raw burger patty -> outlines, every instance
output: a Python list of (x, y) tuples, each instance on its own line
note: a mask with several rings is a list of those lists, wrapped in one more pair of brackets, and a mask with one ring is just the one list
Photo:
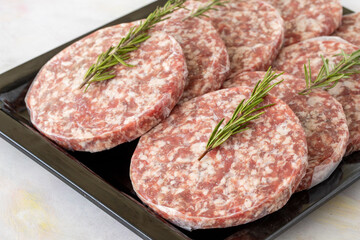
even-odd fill
[(168, 116), (182, 95), (187, 75), (187, 70), (184, 56), (181, 48), (175, 39), (164, 33), (152, 33), (152, 37), (148, 40), (136, 51), (130, 53), (130, 59), (126, 62), (137, 67), (126, 67), (119, 64), (113, 67), (116, 77), (107, 81), (92, 84), (86, 92), (79, 87), (87, 70), (96, 60), (98, 55), (106, 50), (112, 45), (117, 45), (121, 38), (125, 36), (130, 28), (135, 23), (127, 23), (99, 30), (80, 40), (62, 51), (54, 57), (41, 69), (28, 92), (25, 100), (30, 114), (32, 123), (39, 131), (65, 148), (73, 150), (95, 152), (111, 148), (126, 141), (130, 141), (142, 135)]
[(298, 119), (286, 104), (273, 96), (267, 96), (263, 104), (277, 103), (266, 109), (266, 113), (249, 125), (250, 129), (228, 139), (224, 144), (210, 152), (200, 161), (198, 159), (205, 149), (208, 139), (218, 122), (224, 117), (227, 122), (242, 99), (250, 97), (252, 88), (240, 87), (212, 92), (179, 105), (175, 108), (168, 118), (146, 134), (142, 136), (131, 160), (130, 175), (134, 189), (141, 200), (159, 214), (180, 227), (187, 229), (220, 228), (233, 226), (253, 221), (277, 210), (285, 204), (297, 187), (306, 170), (307, 164), (307, 148), (305, 134)]
[(351, 94), (350, 95), (338, 96), (337, 99), (341, 104), (343, 107), (347, 120), (347, 122), (350, 134), (349, 141), (346, 152), (345, 156), (349, 155), (354, 152), (360, 150), (360, 96), (359, 94), (355, 95)]
[[(346, 122), (346, 118), (342, 108), (341, 104), (326, 92), (322, 90), (318, 90), (314, 91), (308, 95), (298, 95), (297, 93), (305, 88), (305, 81), (290, 74), (284, 74), (278, 79), (285, 79), (280, 85), (271, 90), (271, 94), (279, 98), (288, 104), (300, 121), (305, 131), (308, 148), (308, 154), (309, 164), (306, 173), (299, 186), (297, 191), (308, 189), (327, 179), (339, 164), (345, 152), (349, 136), (348, 128)], [(248, 72), (236, 75), (231, 79), (224, 83), (224, 88), (243, 86), (254, 87), (257, 82), (265, 77), (265, 72)]]
[(311, 38), (320, 36), (329, 35), (335, 31), (340, 26), (342, 17), (342, 7), (339, 0), (264, 0), (272, 5), (279, 10), (280, 13), (285, 22), (285, 46), (289, 45)]
[(356, 13), (352, 14), (343, 16), (342, 23), (341, 25), (334, 34), (334, 36), (337, 36), (342, 38), (346, 40), (355, 45), (360, 46), (360, 13)]
[(188, 79), (189, 83), (185, 88), (181, 101), (185, 101), (212, 91), (219, 89), (229, 73), (230, 67), (230, 62), (225, 45), (214, 27), (209, 22), (196, 18), (189, 18), (183, 21), (184, 17), (180, 16), (176, 18), (172, 17), (172, 18), (164, 22), (158, 24), (154, 29), (164, 31), (175, 38), (179, 43), (183, 50), (189, 72)]
[[(323, 63), (322, 62), (320, 55), (322, 55), (330, 60), (328, 65), (332, 66), (340, 61), (341, 56), (333, 56), (342, 52), (341, 50), (349, 54), (358, 49), (358, 47), (338, 37), (320, 37), (311, 39), (283, 48), (274, 64), (275, 68), (292, 74), (300, 78), (304, 78), (304, 69), (303, 65), (308, 63), (308, 59), (311, 61), (312, 76), (313, 80), (317, 75)], [(352, 111), (355, 109), (359, 109), (360, 97), (360, 74), (351, 76), (350, 78), (340, 80), (336, 87), (328, 90), (328, 93), (337, 99), (342, 104), (347, 120), (350, 135), (347, 150), (345, 155), (349, 155), (351, 153), (360, 149), (360, 118), (359, 114)]]
[[(265, 2), (259, 1), (236, 1), (227, 3), (225, 7), (216, 7), (219, 11), (208, 11), (206, 13), (224, 41), (230, 57), (231, 67), (231, 72), (242, 71), (266, 70), (271, 64), (276, 57), (282, 45), (284, 37), (284, 23), (277, 10)], [(186, 3), (187, 8), (194, 10), (208, 2), (208, 0), (197, 1), (191, 0)]]

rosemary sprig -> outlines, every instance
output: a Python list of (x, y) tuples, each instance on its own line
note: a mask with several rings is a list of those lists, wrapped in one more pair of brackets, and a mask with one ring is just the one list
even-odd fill
[(225, 3), (228, 3), (228, 1), (216, 0), (211, 0), (213, 1), (209, 1), (206, 5), (202, 6), (201, 6), (196, 10), (192, 12), (189, 16), (184, 19), (184, 20), (191, 17), (202, 17), (200, 16), (206, 17), (210, 17), (205, 14), (205, 12), (212, 10), (218, 11), (216, 10), (219, 10), (215, 7), (220, 6), (225, 6)]
[(346, 54), (343, 50), (340, 55), (344, 57), (336, 64), (331, 68), (329, 65), (329, 60), (324, 58), (321, 54), (323, 64), (315, 80), (312, 81), (311, 75), (310, 59), (307, 67), (304, 63), (304, 69), (306, 85), (306, 88), (298, 94), (303, 95), (309, 94), (313, 90), (319, 88), (324, 88), (327, 90), (332, 88), (336, 86), (336, 85), (340, 79), (349, 78), (351, 75), (360, 73), (360, 68), (357, 69), (353, 67), (360, 66), (360, 49), (350, 54)]
[(224, 127), (220, 129), (220, 127), (224, 121), (224, 118), (219, 122), (213, 131), (209, 139), (205, 150), (202, 154), (198, 159), (199, 161), (210, 151), (224, 143), (227, 139), (236, 134), (248, 130), (247, 126), (251, 121), (259, 118), (265, 112), (257, 112), (263, 109), (275, 105), (271, 104), (260, 107), (256, 107), (261, 103), (262, 103), (270, 90), (283, 81), (282, 80), (273, 84), (270, 83), (284, 73), (276, 74), (272, 71), (270, 66), (263, 79), (258, 82), (254, 88), (249, 99), (241, 101), (234, 112), (232, 118), (226, 123)]
[(117, 46), (112, 46), (105, 52), (99, 55), (96, 62), (89, 69), (85, 75), (84, 79), (79, 88), (80, 89), (86, 85), (85, 92), (91, 83), (103, 81), (111, 79), (115, 77), (114, 71), (108, 69), (120, 63), (121, 64), (128, 67), (132, 67), (132, 65), (127, 64), (126, 61), (130, 58), (129, 53), (138, 49), (141, 43), (145, 41), (150, 38), (148, 31), (156, 24), (169, 18), (166, 16), (181, 8), (184, 8), (183, 4), (187, 1), (185, 0), (169, 0), (163, 7), (159, 7), (153, 12), (143, 21), (140, 22), (139, 25), (130, 29), (128, 34), (119, 42)]

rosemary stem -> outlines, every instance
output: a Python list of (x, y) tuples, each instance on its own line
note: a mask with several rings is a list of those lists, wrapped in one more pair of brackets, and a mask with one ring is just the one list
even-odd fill
[(206, 149), (201, 155), (198, 159), (198, 161), (201, 161), (207, 154), (208, 153), (212, 150), (212, 147), (210, 147)]
[(85, 78), (83, 82), (80, 84), (79, 89), (82, 89), (90, 80), (95, 74), (96, 73), (93, 73), (91, 74)]
[(305, 95), (310, 92), (312, 88), (313, 89), (317, 88), (318, 86), (324, 83), (327, 79), (324, 80), (320, 82), (314, 83), (311, 87), (311, 89), (308, 88), (307, 88), (303, 90), (298, 93), (300, 95)]
[(159, 7), (153, 12), (143, 21), (140, 22), (137, 26), (130, 28), (129, 32), (125, 37), (121, 39), (117, 46), (112, 46), (105, 52), (99, 55), (97, 61), (91, 66), (86, 74), (82, 83), (81, 83), (79, 89), (87, 85), (85, 91), (90, 84), (94, 82), (98, 82), (108, 80), (113, 78), (116, 76), (108, 69), (120, 63), (121, 64), (128, 67), (132, 67), (124, 61), (129, 60), (129, 53), (138, 49), (141, 43), (145, 42), (146, 40), (150, 38), (149, 31), (158, 23), (168, 19), (168, 15), (181, 8), (184, 8), (184, 4), (187, 0), (168, 0), (163, 7)]
[[(96, 72), (94, 72), (92, 73), (84, 79), (82, 83), (80, 84), (79, 89), (81, 89), (95, 76)], [(118, 49), (119, 47), (120, 49), (124, 47), (125, 46), (126, 46), (132, 42), (136, 36), (134, 35), (133, 34), (130, 38), (123, 43), (118, 45)], [(110, 54), (112, 55), (116, 53), (112, 52)]]
[(360, 73), (360, 71), (358, 68), (360, 64), (360, 49), (355, 51), (350, 54), (346, 54), (343, 50), (341, 54), (335, 55), (336, 56), (344, 56), (341, 60), (333, 66), (330, 66), (328, 58), (327, 60), (321, 55), (322, 60), (323, 64), (314, 80), (312, 80), (312, 73), (309, 59), (307, 67), (304, 63), (304, 72), (306, 84), (306, 88), (298, 93), (300, 95), (304, 95), (308, 94), (313, 90), (319, 88), (323, 88), (326, 90), (328, 90), (336, 86), (336, 85), (340, 79), (347, 78), (352, 75)]
[(249, 100), (242, 100), (234, 111), (233, 115), (229, 121), (221, 128), (220, 127), (225, 119), (223, 119), (219, 122), (214, 129), (209, 139), (205, 150), (198, 159), (199, 161), (204, 158), (205, 155), (214, 149), (221, 145), (226, 141), (232, 136), (248, 129), (247, 125), (252, 121), (259, 118), (264, 112), (257, 112), (263, 109), (274, 105), (275, 104), (270, 104), (260, 107), (257, 106), (262, 103), (270, 90), (277, 85), (282, 82), (282, 80), (276, 83), (270, 83), (275, 79), (282, 75), (282, 73), (276, 74), (272, 72), (270, 67), (262, 80), (259, 80), (248, 99)]

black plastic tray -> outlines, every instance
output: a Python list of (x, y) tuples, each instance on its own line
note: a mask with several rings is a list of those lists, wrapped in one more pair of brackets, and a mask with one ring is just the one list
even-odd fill
[[(24, 97), (31, 82), (41, 67), (54, 55), (77, 39), (65, 44), (17, 67), (0, 75), (0, 135), (9, 142), (109, 214), (144, 239), (273, 239), (294, 224), (351, 184), (360, 177), (360, 152), (347, 157), (335, 171), (328, 180), (310, 190), (294, 194), (286, 205), (280, 210), (257, 221), (249, 224), (230, 228), (205, 230), (188, 231), (178, 228), (157, 215), (144, 205), (136, 196), (132, 188), (129, 176), (129, 167), (131, 157), (138, 140), (123, 144), (111, 150), (98, 153), (68, 152), (58, 146), (35, 130), (29, 120), (24, 101)], [(147, 6), (106, 25), (107, 26), (135, 20), (146, 17), (158, 5), (162, 5), (167, 1), (161, 0)], [(343, 12), (350, 13), (349, 9)]]

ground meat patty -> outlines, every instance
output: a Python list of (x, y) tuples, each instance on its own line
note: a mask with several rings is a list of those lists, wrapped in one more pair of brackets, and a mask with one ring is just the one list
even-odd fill
[(285, 46), (289, 45), (311, 38), (321, 36), (329, 35), (335, 31), (340, 26), (342, 17), (342, 7), (339, 0), (264, 0), (278, 9), (285, 22)]
[(183, 50), (186, 60), (189, 73), (188, 78), (189, 83), (185, 88), (181, 101), (185, 101), (212, 91), (219, 89), (229, 73), (230, 67), (230, 62), (225, 45), (214, 27), (209, 22), (196, 18), (189, 18), (183, 21), (184, 17), (174, 17), (164, 22), (158, 24), (154, 29), (164, 31), (175, 38), (180, 44)]
[(348, 127), (350, 132), (349, 143), (347, 147), (347, 150), (345, 155), (348, 155), (360, 149), (360, 96), (359, 94), (355, 95), (351, 94), (352, 95), (346, 95), (337, 97), (337, 100), (342, 104), (347, 120)]
[(280, 100), (272, 96), (267, 96), (263, 104), (277, 103), (266, 109), (265, 114), (249, 125), (249, 129), (237, 135), (230, 137), (224, 144), (210, 152), (200, 161), (198, 159), (205, 149), (209, 137), (218, 122), (224, 117), (227, 122), (241, 100), (250, 96), (252, 88), (240, 87), (212, 92), (196, 98), (175, 107), (169, 117), (141, 138), (131, 160), (130, 175), (134, 189), (141, 200), (159, 214), (180, 227), (187, 229), (212, 228), (222, 228), (241, 224), (253, 221), (279, 209), (286, 203), (304, 175), (307, 164), (307, 148), (305, 134), (297, 118), (288, 106)]
[[(342, 49), (345, 53), (349, 54), (359, 49), (358, 47), (338, 37), (319, 37), (317, 38), (309, 39), (299, 43), (283, 48), (280, 53), (277, 59), (274, 63), (274, 67), (278, 69), (302, 78), (304, 77), (304, 64), (308, 64), (308, 59), (311, 62), (312, 76), (314, 80), (323, 64), (320, 54), (329, 60), (329, 65), (331, 66), (339, 62), (342, 58), (342, 56), (334, 56), (340, 54)], [(343, 95), (354, 94), (360, 94), (360, 74), (358, 74), (346, 79), (342, 79), (336, 86), (335, 88), (329, 90), (329, 93), (335, 97)]]
[[(316, 77), (322, 65), (321, 55), (329, 59), (329, 65), (332, 66), (339, 61), (343, 57), (334, 55), (341, 53), (341, 50), (349, 54), (359, 48), (338, 37), (320, 37), (307, 40), (284, 48), (280, 53), (278, 59), (274, 62), (274, 67), (278, 69), (302, 78), (304, 77), (304, 69), (303, 65), (309, 61), (310, 59), (312, 72), (312, 78)], [(327, 91), (342, 104), (347, 119), (350, 135), (348, 146), (346, 153), (347, 156), (351, 153), (360, 149), (360, 127), (356, 119), (351, 119), (356, 115), (351, 110), (356, 109), (359, 96), (360, 96), (360, 75), (358, 74), (346, 79), (341, 79), (335, 87)], [(346, 106), (343, 99), (346, 95)]]
[(175, 39), (164, 33), (152, 33), (152, 37), (142, 44), (138, 50), (131, 53), (128, 63), (137, 67), (126, 67), (119, 64), (113, 67), (116, 77), (108, 81), (93, 84), (85, 91), (79, 87), (87, 70), (96, 60), (98, 55), (106, 50), (112, 45), (117, 45), (121, 38), (125, 36), (133, 23), (128, 23), (102, 29), (76, 42), (56, 55), (41, 69), (29, 90), (25, 100), (31, 117), (31, 121), (38, 130), (65, 148), (74, 150), (95, 152), (113, 147), (126, 141), (130, 141), (142, 135), (168, 116), (182, 95), (187, 75), (185, 59), (180, 46)]
[(356, 13), (352, 14), (343, 16), (342, 23), (341, 25), (334, 34), (334, 36), (337, 36), (342, 38), (346, 40), (355, 45), (360, 46), (360, 13)]
[[(344, 112), (340, 103), (331, 96), (326, 91), (320, 90), (314, 91), (307, 96), (296, 94), (305, 88), (305, 81), (290, 74), (283, 74), (280, 78), (285, 80), (279, 85), (270, 91), (275, 96), (286, 102), (299, 119), (305, 131), (307, 143), (308, 143), (309, 164), (306, 173), (299, 186), (297, 191), (308, 189), (327, 179), (339, 164), (345, 152), (349, 137), (349, 133)], [(224, 88), (243, 86), (247, 86), (254, 87), (257, 82), (265, 77), (265, 72), (247, 72), (236, 75), (231, 79), (224, 83)]]
[[(276, 57), (282, 45), (284, 37), (284, 23), (277, 10), (263, 1), (240, 1), (227, 3), (225, 7), (217, 7), (218, 11), (208, 11), (206, 13), (224, 41), (230, 57), (231, 67), (231, 72), (242, 71), (266, 70), (271, 64)], [(186, 5), (190, 10), (194, 10), (208, 2), (208, 0), (196, 1), (187, 1)]]

